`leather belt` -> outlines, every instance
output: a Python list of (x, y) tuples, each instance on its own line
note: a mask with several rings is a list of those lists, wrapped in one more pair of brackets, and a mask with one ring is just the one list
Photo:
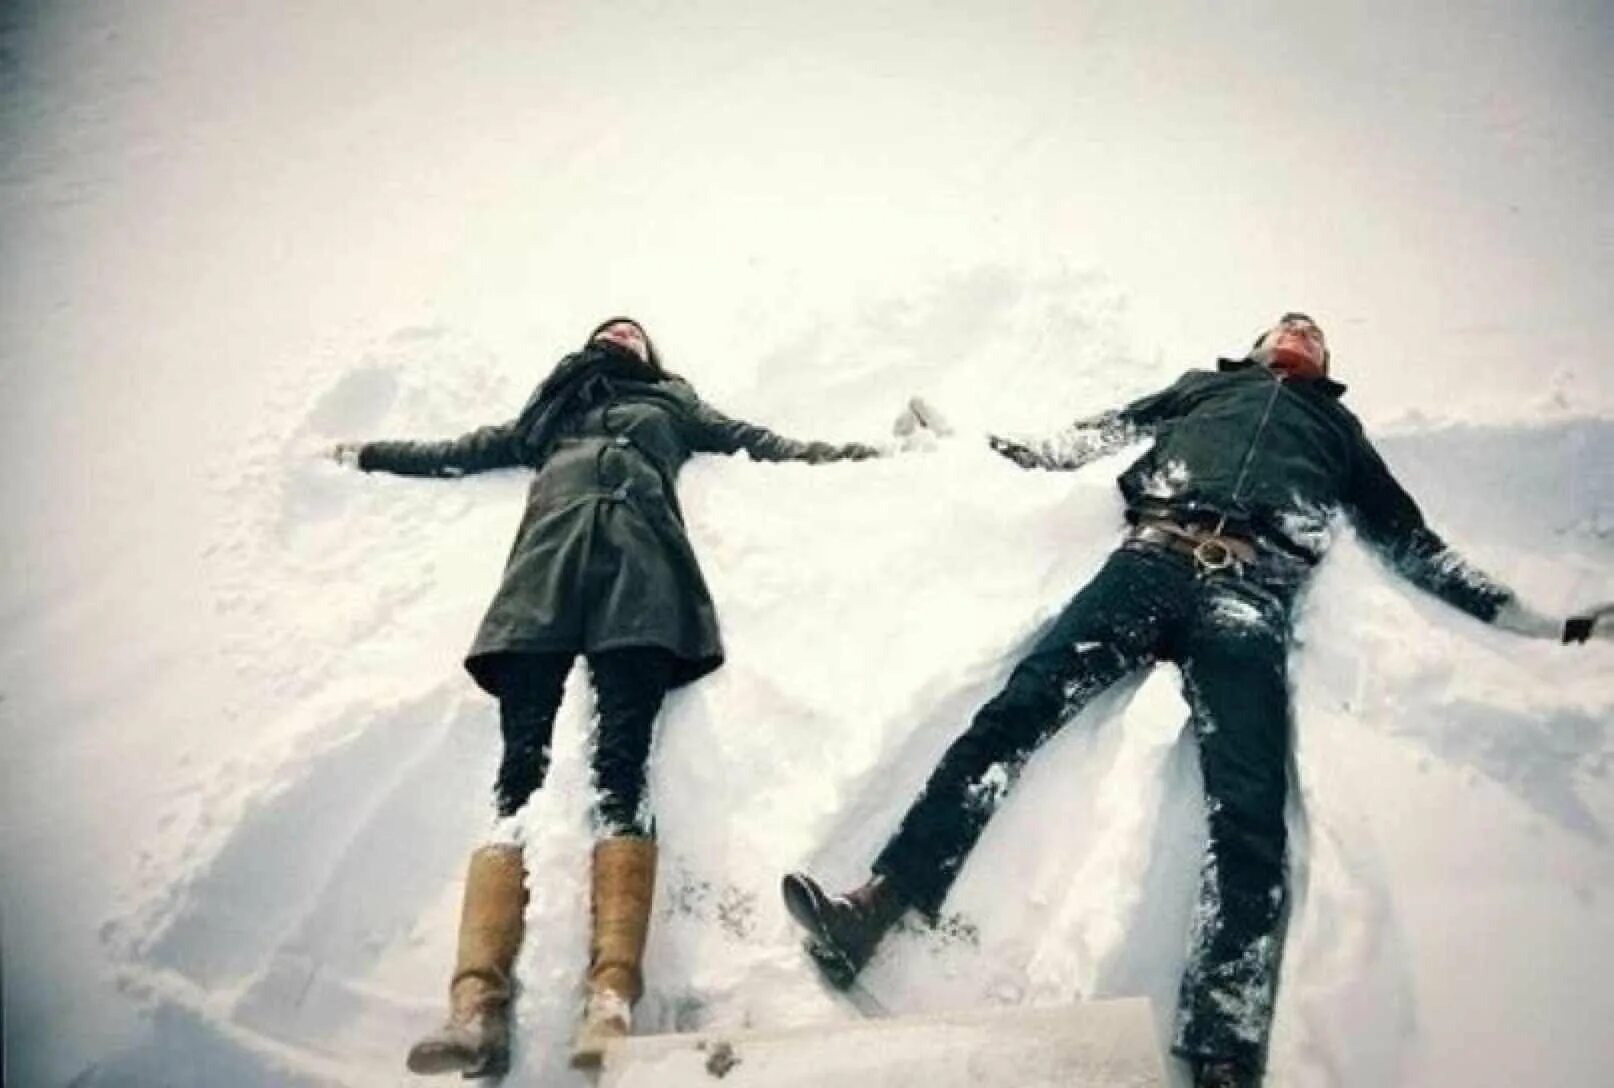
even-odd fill
[(1157, 547), (1191, 558), (1199, 572), (1205, 574), (1226, 570), (1239, 574), (1243, 567), (1257, 562), (1258, 554), (1255, 544), (1248, 539), (1216, 533), (1208, 529), (1185, 526), (1166, 519), (1143, 518), (1130, 530), (1127, 539)]

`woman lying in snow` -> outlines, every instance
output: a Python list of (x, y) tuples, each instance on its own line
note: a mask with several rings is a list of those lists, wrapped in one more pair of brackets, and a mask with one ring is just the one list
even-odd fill
[[(593, 330), (582, 349), (562, 360), (513, 420), (442, 442), (387, 441), (338, 445), (334, 456), (367, 471), (449, 477), (524, 464), (537, 470), (502, 580), (475, 638), (465, 665), (478, 684), (499, 699), (503, 754), (494, 789), (499, 817), (515, 815), (544, 780), (563, 683), (578, 654), (587, 657), (599, 712), (592, 762), (599, 793), (593, 861), (593, 924), (587, 1001), (572, 1061), (581, 1067), (599, 1063), (606, 1041), (630, 1032), (630, 1007), (643, 990), (640, 963), (647, 932), (656, 858), (644, 780), (653, 724), (666, 693), (717, 668), (724, 661), (714, 607), (683, 525), (674, 485), (679, 468), (694, 452), (747, 453), (758, 460), (823, 462), (879, 456), (871, 445), (795, 441), (723, 415), (702, 402), (688, 383), (666, 371), (643, 327), (629, 318), (612, 318)], [(411, 1048), (407, 1066), (416, 1073), (497, 1074), (508, 1066), (512, 966), (522, 939), (525, 875), (520, 846), (496, 842), (477, 849), (470, 859), (447, 1023)]]

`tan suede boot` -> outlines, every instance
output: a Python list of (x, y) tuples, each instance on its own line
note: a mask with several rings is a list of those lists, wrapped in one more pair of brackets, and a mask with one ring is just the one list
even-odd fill
[(468, 1078), (503, 1075), (509, 1064), (509, 1016), (513, 990), (512, 967), (522, 940), (527, 897), (521, 847), (510, 845), (489, 845), (474, 851), (469, 864), (461, 916), (457, 961), (450, 987), (450, 1014), (444, 1025), (412, 1046), (407, 1059), (408, 1070), (420, 1074), (459, 1072)]
[(656, 848), (653, 840), (618, 836), (596, 843), (593, 858), (593, 932), (584, 1015), (571, 1058), (573, 1067), (586, 1068), (600, 1065), (607, 1042), (627, 1036), (631, 1030), (631, 1008), (643, 992), (641, 961), (646, 941), (655, 880)]

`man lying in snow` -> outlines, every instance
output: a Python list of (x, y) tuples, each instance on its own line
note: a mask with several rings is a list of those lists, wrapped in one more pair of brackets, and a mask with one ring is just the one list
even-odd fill
[(1286, 662), (1294, 600), (1327, 547), (1331, 517), (1343, 509), (1366, 540), (1408, 580), (1483, 621), (1529, 636), (1579, 640), (1614, 637), (1607, 607), (1561, 621), (1542, 616), (1459, 557), (1430, 528), (1340, 400), (1345, 387), (1328, 377), (1330, 357), (1322, 330), (1308, 316), (1290, 312), (1260, 337), (1247, 358), (1187, 373), (1171, 387), (1037, 443), (991, 438), (991, 447), (1025, 468), (1074, 469), (1141, 437), (1153, 437), (1152, 447), (1119, 477), (1130, 526), (1124, 541), (1093, 580), (1077, 594), (945, 755), (860, 888), (832, 898), (806, 874), (788, 874), (782, 887), (790, 913), (812, 933), (809, 948), (831, 982), (848, 987), (888, 930), (910, 906), (932, 919), (1022, 761), (1098, 694), (1129, 673), (1163, 659), (1179, 664), (1200, 750), (1209, 834), (1172, 1049), (1191, 1063), (1198, 1087), (1256, 1085), (1261, 1077), (1277, 981), (1286, 904), (1284, 805), (1291, 724)]

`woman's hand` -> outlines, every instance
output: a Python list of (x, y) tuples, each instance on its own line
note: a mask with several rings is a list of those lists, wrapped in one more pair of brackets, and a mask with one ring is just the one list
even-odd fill
[(358, 468), (360, 452), (363, 444), (355, 442), (339, 442), (328, 449), (327, 454), (332, 460), (345, 467)]
[(925, 450), (933, 449), (938, 440), (952, 435), (953, 429), (941, 414), (922, 397), (913, 396), (894, 422), (893, 435), (899, 440), (898, 447), (902, 451)]

